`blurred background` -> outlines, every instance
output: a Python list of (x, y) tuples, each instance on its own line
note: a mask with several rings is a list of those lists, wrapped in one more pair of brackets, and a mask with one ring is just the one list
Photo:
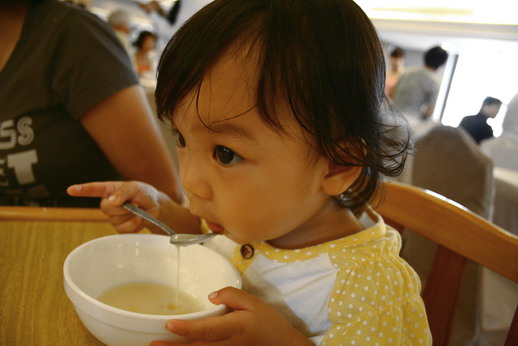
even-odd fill
[[(515, 85), (518, 78), (518, 70), (515, 65), (518, 60), (518, 1), (508, 0), (477, 1), (463, 0), (356, 0), (374, 22), (382, 39), (387, 56), (393, 47), (400, 47), (405, 51), (404, 63), (405, 67), (421, 65), (423, 53), (432, 46), (439, 45), (449, 52), (448, 62), (439, 69), (439, 74), (442, 78), (441, 86), (433, 118), (449, 126), (457, 126), (464, 116), (478, 113), (483, 98), (490, 96), (500, 99), (503, 103), (497, 118), (487, 120), (494, 130), (495, 137), (502, 133), (502, 121), (506, 111), (507, 104), (518, 89)], [(168, 33), (161, 33), (155, 20), (138, 3), (147, 3), (143, 0), (74, 0), (81, 3), (99, 16), (106, 19), (111, 12), (122, 9), (131, 16), (132, 28), (131, 40), (135, 40), (139, 32), (146, 30), (159, 34), (156, 50), (156, 57), (169, 38)], [(156, 2), (166, 11), (171, 8), (177, 0), (162, 0)]]

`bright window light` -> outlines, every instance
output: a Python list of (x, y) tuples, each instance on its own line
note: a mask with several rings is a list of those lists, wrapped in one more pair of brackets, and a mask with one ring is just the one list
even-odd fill
[(518, 70), (515, 65), (518, 60), (518, 49), (492, 49), (491, 45), (483, 45), (476, 48), (466, 49), (460, 52), (443, 116), (442, 121), (445, 125), (457, 126), (464, 116), (477, 114), (485, 97), (490, 96), (500, 99), (503, 103), (499, 113), (495, 119), (491, 119), (487, 122), (492, 126), (495, 136), (499, 136), (502, 131), (502, 122), (506, 112), (507, 104), (518, 91), (518, 86), (516, 82), (518, 78)]

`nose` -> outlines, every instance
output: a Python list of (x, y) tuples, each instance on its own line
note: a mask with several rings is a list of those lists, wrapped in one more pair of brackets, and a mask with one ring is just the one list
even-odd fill
[(208, 200), (212, 198), (212, 190), (208, 182), (208, 167), (204, 167), (204, 160), (188, 155), (179, 155), (180, 176), (182, 181), (183, 186), (188, 196), (189, 200), (198, 199)]

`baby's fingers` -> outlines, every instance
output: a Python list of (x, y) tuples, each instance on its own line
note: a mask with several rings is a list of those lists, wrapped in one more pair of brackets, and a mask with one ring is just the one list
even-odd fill
[(122, 198), (120, 203), (117, 199), (115, 202), (112, 194), (110, 197), (101, 199), (100, 208), (105, 215), (107, 215), (110, 222), (116, 229), (120, 233), (132, 233), (140, 231), (144, 227), (144, 221), (139, 217), (130, 212), (124, 208), (119, 205), (124, 201)]
[(141, 218), (131, 215), (126, 214), (121, 216), (109, 216), (109, 221), (115, 228), (118, 233), (134, 233), (139, 231), (145, 227), (144, 222)]
[(166, 328), (175, 334), (186, 337), (193, 340), (209, 342), (216, 342), (230, 339), (234, 333), (240, 332), (236, 329), (236, 325), (232, 322), (232, 318), (228, 318), (227, 316), (220, 316), (206, 319), (204, 320), (171, 320), (166, 323)]
[(101, 197), (100, 208), (104, 214), (108, 216), (110, 222), (116, 229), (120, 233), (130, 233), (137, 232), (146, 227), (144, 220), (122, 207), (125, 202), (133, 203), (144, 209), (153, 216), (157, 216), (159, 210), (159, 206), (157, 200), (162, 194), (150, 185), (136, 181), (113, 181), (111, 182), (96, 182), (73, 185), (67, 189), (68, 194), (72, 196), (91, 197)]
[[(102, 207), (112, 206), (115, 207), (120, 207), (125, 201), (134, 202), (134, 199), (138, 199), (137, 204), (141, 205), (150, 203), (150, 197), (152, 197), (155, 192), (153, 188), (144, 183), (133, 181), (111, 181), (107, 182), (95, 182), (73, 185), (67, 189), (67, 193), (72, 196), (91, 197), (99, 197), (103, 198)], [(147, 205), (143, 205), (144, 207), (148, 207)]]
[(93, 183), (88, 183), (72, 185), (67, 188), (67, 192), (70, 196), (83, 197), (100, 197), (102, 198), (108, 196), (118, 189), (121, 186), (122, 182), (91, 182)]

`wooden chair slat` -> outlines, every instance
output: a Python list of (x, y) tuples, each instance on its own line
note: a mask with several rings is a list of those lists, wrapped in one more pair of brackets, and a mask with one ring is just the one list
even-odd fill
[(423, 299), (427, 308), (427, 313), (429, 324), (433, 337), (434, 345), (448, 345), (451, 324), (453, 320), (456, 303), (462, 280), (462, 274), (466, 259), (452, 251), (442, 246), (438, 246), (432, 267), (427, 279), (423, 294)]
[[(431, 270), (426, 280), (423, 295), (433, 339), (435, 345), (447, 345), (465, 265), (468, 259), (500, 274), (515, 282), (518, 282), (518, 237), (506, 231), (466, 209), (460, 205), (442, 196), (427, 190), (399, 183), (385, 184), (384, 195), (380, 197), (378, 211), (388, 223), (401, 232), (408, 229), (438, 244)], [(507, 336), (506, 345), (518, 345), (518, 308)]]

